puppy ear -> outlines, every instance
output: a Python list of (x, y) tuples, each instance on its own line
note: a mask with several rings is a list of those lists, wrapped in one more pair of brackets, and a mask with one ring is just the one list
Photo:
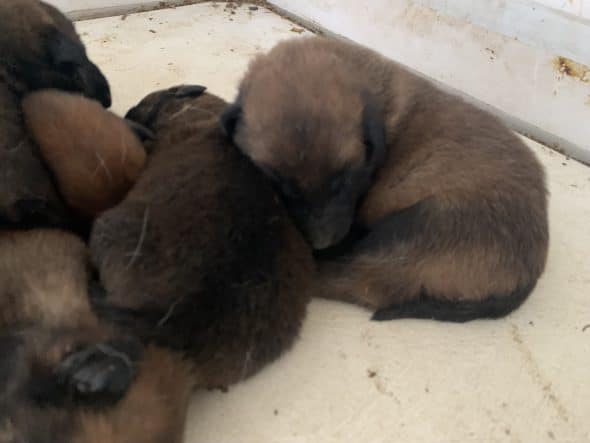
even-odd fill
[(364, 105), (363, 114), (363, 129), (364, 141), (366, 148), (366, 160), (371, 163), (380, 162), (384, 157), (386, 141), (386, 129), (384, 115), (381, 105), (371, 94), (365, 93), (363, 96)]
[(224, 112), (221, 116), (220, 120), (220, 124), (226, 136), (233, 139), (238, 125), (240, 120), (242, 116), (242, 107), (240, 103), (236, 103), (229, 106)]
[(174, 90), (174, 94), (176, 98), (181, 98), (198, 97), (203, 94), (206, 90), (206, 86), (196, 85), (182, 85)]

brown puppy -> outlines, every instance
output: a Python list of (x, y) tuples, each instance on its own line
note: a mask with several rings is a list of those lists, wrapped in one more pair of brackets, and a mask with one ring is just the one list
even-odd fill
[(186, 352), (196, 368), (195, 375), (197, 387), (225, 387), (252, 374), (290, 347), (297, 335), (306, 310), (309, 295), (307, 289), (313, 267), (311, 252), (291, 222), (264, 176), (226, 140), (217, 120), (226, 105), (221, 99), (203, 92), (204, 87), (182, 86), (151, 94), (128, 113), (127, 118), (146, 126), (156, 134), (157, 140), (146, 145), (151, 154), (146, 167), (139, 180), (120, 205), (106, 212), (96, 220), (91, 237), (91, 253), (106, 291), (105, 299), (95, 299), (96, 309), (107, 317), (129, 325), (135, 330), (142, 327), (146, 338)]
[(290, 212), (322, 260), (317, 295), (353, 302), (377, 310), (376, 319), (412, 317), (462, 322), (482, 317), (501, 317), (520, 305), (532, 290), (545, 266), (548, 242), (547, 196), (543, 169), (531, 151), (494, 117), (443, 91), (369, 49), (340, 41), (318, 37), (283, 42), (268, 53), (255, 59), (242, 82), (236, 103), (225, 112), (222, 123), (241, 150), (275, 181)]
[(111, 101), (108, 83), (96, 66), (87, 58), (84, 47), (69, 20), (53, 7), (36, 0), (1, 0), (0, 5), (0, 84), (0, 224), (5, 225), (29, 226), (67, 224), (70, 218), (53, 183), (52, 178), (40, 158), (37, 148), (29, 138), (22, 120), (20, 100), (28, 92), (44, 88), (53, 88), (79, 92), (109, 107)]
[(101, 407), (82, 405), (67, 399), (60, 402), (49, 401), (41, 396), (49, 393), (53, 396), (51, 383), (44, 379), (45, 372), (52, 373), (55, 362), (60, 360), (68, 343), (64, 336), (53, 336), (44, 330), (37, 337), (26, 335), (0, 337), (0, 348), (3, 358), (0, 366), (0, 442), (5, 443), (33, 442), (38, 443), (182, 443), (187, 410), (193, 384), (190, 366), (180, 355), (165, 349), (156, 347), (148, 347), (138, 367), (138, 375), (124, 397), (114, 405)]
[(121, 201), (138, 177), (145, 163), (146, 155), (140, 140), (125, 121), (102, 107), (99, 103), (81, 96), (56, 90), (41, 90), (25, 97), (22, 104), (25, 121), (32, 137), (39, 147), (42, 155), (55, 178), (62, 196), (69, 206), (88, 218), (93, 218), (105, 210), (114, 206)]
[[(131, 336), (119, 332), (108, 325), (101, 324), (90, 308), (88, 293), (88, 282), (91, 278), (87, 248), (76, 236), (57, 230), (34, 229), (25, 231), (0, 232), (0, 333), (13, 333), (20, 330), (35, 329), (60, 332), (72, 345), (77, 342), (77, 347), (82, 347), (86, 342), (93, 343), (103, 342), (104, 349), (112, 348), (123, 355), (129, 347), (129, 354), (139, 354), (142, 345)], [(131, 378), (133, 367), (128, 367), (133, 358), (120, 361), (110, 380), (100, 369), (100, 365), (82, 371), (84, 361), (89, 360), (90, 354), (75, 365), (70, 364), (69, 374), (64, 372), (64, 380), (73, 383), (71, 387), (81, 395), (111, 390), (110, 384), (121, 385), (120, 392), (112, 392), (115, 396), (123, 392)], [(92, 392), (85, 392), (88, 384), (94, 386)], [(96, 349), (91, 353), (100, 354), (100, 350)]]
[(162, 348), (149, 347), (142, 356), (142, 348), (139, 342), (99, 322), (90, 309), (87, 296), (88, 260), (85, 246), (74, 236), (52, 229), (0, 234), (0, 309), (3, 315), (0, 321), (0, 443), (36, 442), (41, 443), (121, 443), (135, 442), (172, 443), (181, 441), (189, 397), (193, 384), (190, 365), (181, 355)]

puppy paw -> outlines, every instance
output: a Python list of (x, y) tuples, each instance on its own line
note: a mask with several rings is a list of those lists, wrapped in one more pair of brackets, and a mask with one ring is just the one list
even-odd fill
[(88, 346), (66, 356), (58, 366), (55, 371), (58, 383), (76, 399), (86, 403), (97, 404), (104, 402), (115, 402), (124, 396), (135, 377), (137, 369), (137, 364), (143, 355), (143, 347), (140, 341), (134, 338), (121, 338)]

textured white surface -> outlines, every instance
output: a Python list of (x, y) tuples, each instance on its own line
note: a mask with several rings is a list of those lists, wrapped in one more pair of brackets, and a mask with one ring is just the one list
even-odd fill
[[(194, 396), (187, 433), (186, 443), (463, 443), (476, 442), (585, 443), (590, 441), (590, 328), (583, 330), (590, 322), (590, 169), (531, 142), (532, 146), (547, 168), (551, 193), (551, 246), (547, 270), (536, 291), (520, 310), (504, 320), (475, 322), (465, 325), (438, 324), (426, 321), (402, 321), (377, 324), (368, 321), (368, 313), (355, 307), (319, 300), (312, 302), (301, 339), (292, 351), (254, 378), (232, 388), (229, 393), (203, 392)], [(222, 7), (205, 4), (182, 8), (78, 23), (78, 27), (89, 46), (89, 52), (112, 81), (116, 110), (123, 112), (151, 90), (185, 82), (208, 85), (212, 91), (231, 100), (249, 57), (274, 45), (278, 40), (299, 35), (291, 30), (298, 27), (264, 10), (250, 11), (246, 5), (233, 15)]]

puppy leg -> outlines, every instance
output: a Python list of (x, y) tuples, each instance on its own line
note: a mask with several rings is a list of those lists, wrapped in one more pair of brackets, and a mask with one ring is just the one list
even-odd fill
[(418, 204), (397, 213), (375, 226), (363, 237), (350, 246), (345, 254), (336, 257), (320, 258), (318, 267), (319, 283), (316, 287), (313, 295), (324, 298), (343, 301), (374, 309), (384, 308), (394, 301), (400, 302), (418, 297), (420, 290), (420, 283), (417, 272), (420, 265), (420, 258), (417, 253), (415, 241), (421, 234), (421, 219), (424, 214), (424, 205)]

